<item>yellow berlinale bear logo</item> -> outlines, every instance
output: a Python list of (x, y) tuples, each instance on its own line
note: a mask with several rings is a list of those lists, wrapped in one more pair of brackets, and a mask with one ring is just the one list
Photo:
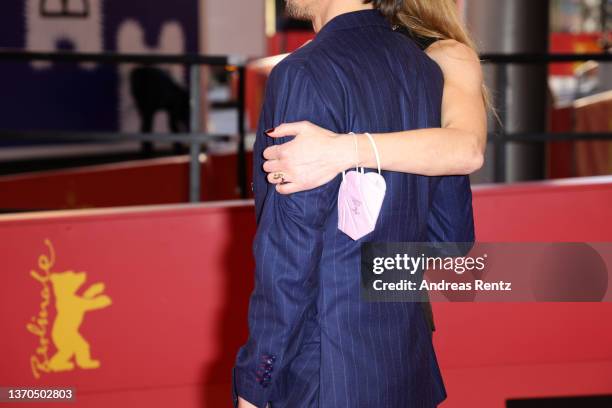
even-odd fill
[[(39, 344), (34, 355), (30, 359), (31, 367), (35, 378), (40, 378), (40, 372), (56, 372), (72, 370), (77, 366), (83, 369), (91, 369), (100, 367), (100, 362), (91, 358), (90, 345), (78, 330), (87, 312), (107, 307), (112, 303), (111, 298), (103, 293), (105, 287), (103, 283), (96, 283), (91, 285), (80, 295), (76, 293), (86, 280), (88, 275), (84, 272), (65, 271), (61, 272), (51, 272), (52, 267), (55, 263), (55, 254), (50, 240), (44, 240), (50, 251), (50, 255), (40, 255), (38, 261), (39, 271), (31, 270), (30, 275), (42, 285), (40, 311), (26, 326), (27, 330), (39, 338)], [(49, 321), (49, 308), (52, 296), (55, 302), (56, 315), (52, 322)], [(49, 345), (52, 342), (56, 350), (54, 354), (49, 357)], [(51, 340), (48, 336), (49, 326), (51, 326)]]

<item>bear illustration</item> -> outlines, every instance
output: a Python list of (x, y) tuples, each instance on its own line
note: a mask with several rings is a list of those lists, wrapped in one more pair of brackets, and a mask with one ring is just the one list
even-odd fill
[(52, 327), (51, 338), (58, 351), (49, 360), (48, 367), (50, 371), (64, 371), (73, 369), (75, 364), (71, 361), (74, 354), (77, 366), (84, 369), (99, 368), (100, 362), (91, 358), (90, 345), (78, 331), (86, 312), (107, 307), (112, 303), (109, 296), (101, 294), (104, 290), (104, 283), (94, 283), (81, 295), (76, 294), (77, 290), (82, 286), (86, 279), (86, 272), (67, 271), (59, 273), (52, 273), (50, 277), (55, 297), (55, 303), (57, 314)]

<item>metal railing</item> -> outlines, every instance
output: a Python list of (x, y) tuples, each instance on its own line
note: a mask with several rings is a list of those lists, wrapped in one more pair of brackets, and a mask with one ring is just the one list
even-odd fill
[(183, 55), (159, 54), (80, 53), (74, 52), (37, 52), (0, 49), (0, 61), (42, 61), (64, 63), (69, 62), (78, 63), (85, 62), (105, 64), (120, 64), (127, 63), (147, 65), (162, 64), (176, 64), (185, 65), (189, 73), (190, 121), (189, 133), (173, 133), (169, 134), (151, 133), (87, 132), (33, 131), (10, 131), (0, 130), (0, 139), (9, 140), (36, 140), (59, 141), (68, 140), (74, 142), (113, 141), (181, 142), (189, 145), (190, 158), (189, 173), (189, 202), (199, 202), (201, 186), (201, 165), (199, 160), (202, 146), (211, 140), (228, 135), (209, 134), (201, 132), (200, 101), (201, 92), (200, 75), (200, 66), (223, 67), (231, 68), (226, 72), (236, 72), (238, 76), (238, 93), (236, 102), (227, 105), (237, 108), (238, 164), (238, 178), (237, 183), (242, 198), (247, 198), (247, 191), (245, 145), (245, 59), (233, 56), (214, 56), (187, 54)]
[[(190, 166), (189, 189), (191, 202), (198, 202), (200, 197), (200, 165), (199, 156), (202, 145), (214, 138), (227, 135), (207, 134), (200, 131), (200, 65), (232, 67), (238, 74), (238, 94), (236, 103), (227, 105), (238, 108), (238, 158), (237, 162), (238, 178), (237, 182), (241, 197), (247, 198), (245, 135), (245, 65), (244, 60), (227, 56), (136, 54), (53, 52), (34, 52), (11, 50), (0, 50), (0, 61), (21, 61), (86, 62), (116, 64), (126, 63), (147, 64), (182, 64), (187, 66), (190, 74), (190, 98), (191, 104), (190, 133), (165, 134), (151, 133), (79, 132), (64, 132), (0, 131), (0, 138), (5, 139), (68, 140), (79, 141), (110, 140), (123, 141), (127, 140), (173, 142), (177, 141), (188, 143), (190, 147)], [(554, 141), (593, 140), (612, 140), (612, 133), (507, 133), (504, 126), (500, 126), (496, 131), (490, 134), (490, 139), (495, 148), (496, 154), (495, 181), (505, 181), (505, 151), (507, 143), (516, 142), (538, 143)], [(488, 54), (480, 56), (484, 64), (494, 64), (501, 67), (497, 88), (501, 95), (501, 100), (505, 101), (505, 92), (507, 84), (506, 67), (510, 65), (524, 64), (547, 65), (554, 63), (562, 63), (582, 61), (612, 62), (612, 55), (607, 53), (585, 54)]]
[(482, 54), (481, 59), (484, 64), (498, 65), (497, 80), (495, 88), (502, 106), (495, 106), (501, 117), (501, 122), (494, 132), (489, 134), (489, 140), (493, 145), (495, 152), (495, 159), (494, 178), (495, 182), (506, 182), (506, 148), (508, 143), (520, 142), (527, 143), (538, 143), (566, 141), (612, 140), (612, 132), (585, 133), (581, 132), (571, 133), (542, 133), (532, 132), (510, 133), (506, 131), (504, 117), (506, 108), (505, 104), (508, 81), (507, 67), (511, 65), (548, 65), (556, 63), (567, 63), (585, 61), (612, 62), (612, 54), (605, 52), (600, 53), (570, 54), (553, 53), (549, 54), (532, 54), (526, 53), (504, 54)]

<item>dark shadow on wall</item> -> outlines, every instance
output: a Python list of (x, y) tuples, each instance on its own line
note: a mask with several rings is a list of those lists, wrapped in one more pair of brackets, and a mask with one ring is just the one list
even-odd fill
[(215, 329), (219, 337), (216, 343), (221, 347), (214, 362), (203, 367), (202, 407), (208, 408), (215, 407), (232, 407), (231, 380), (232, 369), (238, 349), (245, 343), (248, 335), (247, 316), (249, 299), (253, 286), (253, 279), (254, 263), (252, 253), (252, 244), (255, 232), (255, 216), (253, 207), (240, 207), (233, 210), (228, 219), (227, 231), (231, 233), (231, 239), (224, 250), (224, 270), (226, 274), (222, 289), (225, 301), (218, 313)]

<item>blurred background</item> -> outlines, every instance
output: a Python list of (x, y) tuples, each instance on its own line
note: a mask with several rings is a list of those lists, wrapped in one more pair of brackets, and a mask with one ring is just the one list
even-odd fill
[[(267, 74), (261, 66), (275, 63), (261, 58), (291, 52), (313, 36), (309, 23), (286, 19), (283, 0), (178, 0), (171, 3), (109, 0), (30, 0), (6, 3), (0, 16), (0, 79), (4, 97), (0, 103), (0, 211), (6, 212), (208, 201), (250, 197), (250, 156)], [(612, 67), (609, 51), (612, 2), (605, 0), (496, 1), (462, 0), (457, 3), (480, 48), (489, 84), (501, 122), (492, 117), (490, 141), (485, 168), (473, 176), (473, 183), (498, 183), (604, 175), (612, 173), (611, 112)]]
[[(283, 0), (12, 0), (0, 4), (0, 254), (3, 282), (0, 286), (0, 385), (75, 387), (78, 399), (71, 407), (230, 407), (231, 368), (237, 351), (247, 336), (246, 313), (252, 286), (252, 241), (255, 231), (251, 185), (251, 153), (267, 76), (278, 55), (295, 50), (314, 35), (309, 24), (286, 18)], [(612, 0), (459, 0), (456, 4), (477, 42), (499, 119), (492, 117), (485, 166), (472, 176), (477, 241), (485, 242), (612, 242), (612, 66), (611, 53)], [(612, 303), (434, 303), (435, 346), (449, 396), (443, 408), (611, 407), (612, 401)], [(589, 274), (578, 265), (574, 273)]]

